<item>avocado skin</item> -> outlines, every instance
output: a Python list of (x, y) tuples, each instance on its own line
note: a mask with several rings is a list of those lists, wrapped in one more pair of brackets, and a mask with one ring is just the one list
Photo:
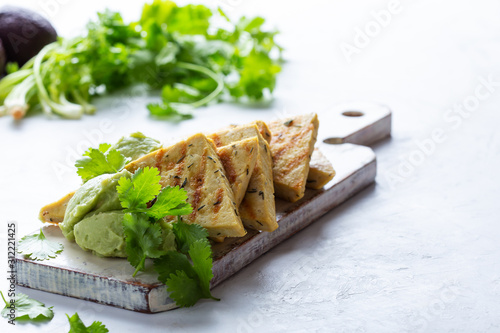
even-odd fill
[(48, 20), (47, 20), (37, 13), (27, 9), (8, 5), (0, 8), (0, 39), (3, 43), (7, 62), (17, 62), (19, 66), (23, 65), (40, 51), (44, 46), (57, 40), (57, 33)]
[(3, 47), (2, 41), (0, 39), (0, 78), (1, 78), (4, 72), (4, 70), (6, 63), (6, 56), (5, 51)]

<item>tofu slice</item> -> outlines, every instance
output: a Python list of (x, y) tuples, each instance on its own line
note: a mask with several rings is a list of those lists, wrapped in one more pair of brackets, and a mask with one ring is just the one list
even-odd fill
[[(264, 139), (270, 144), (272, 137), (270, 130), (266, 123), (262, 121), (258, 120), (244, 126), (251, 126), (252, 124), (256, 125), (258, 130)], [(249, 129), (247, 128), (245, 129), (241, 129), (242, 125), (231, 125), (224, 129), (221, 129), (220, 132), (222, 132), (226, 130), (234, 129), (240, 127), (241, 131), (242, 130), (241, 135), (245, 135), (245, 133), (248, 134)], [(217, 146), (217, 144), (219, 143), (215, 142)]]
[(236, 206), (239, 207), (244, 197), (257, 160), (259, 142), (257, 137), (253, 137), (244, 140), (238, 141), (232, 144), (218, 148), (217, 153), (223, 165), (227, 179), (228, 179), (235, 198)]
[(270, 129), (266, 123), (262, 121), (258, 120), (258, 121), (253, 122), (257, 127), (263, 138), (270, 144), (271, 142), (272, 137)]
[(210, 237), (239, 237), (244, 236), (246, 232), (240, 219), (229, 182), (225, 175), (224, 170), (213, 143), (202, 134), (197, 134), (168, 148), (163, 148), (132, 162), (125, 166), (128, 171), (133, 172), (140, 168), (148, 167), (155, 167), (159, 169), (161, 178), (160, 183), (162, 187), (169, 186), (180, 186), (188, 192), (188, 202), (193, 206), (193, 211), (190, 215), (181, 217), (183, 221), (190, 224), (195, 223), (205, 227), (208, 231)]
[(269, 123), (269, 127), (272, 133), (271, 148), (273, 159), (273, 179), (276, 196), (291, 202), (295, 202), (304, 196), (307, 179), (309, 172), (309, 165), (317, 137), (319, 122), (316, 114), (308, 114), (294, 117)]
[(63, 222), (66, 209), (68, 203), (73, 196), (75, 192), (71, 192), (62, 198), (57, 201), (42, 207), (39, 214), (39, 219), (43, 222), (58, 224), (58, 223)]
[(315, 148), (312, 155), (311, 160), (309, 167), (309, 172), (306, 185), (307, 188), (316, 189), (320, 189), (324, 187), (329, 181), (333, 179), (336, 173), (333, 167), (330, 162), (321, 152), (318, 148)]
[(257, 137), (259, 143), (258, 148), (258, 154), (256, 164), (248, 185), (247, 191), (240, 205), (239, 210), (244, 225), (255, 229), (270, 232), (278, 228), (276, 220), (276, 215), (272, 169), (272, 162), (271, 151), (268, 143), (261, 134), (256, 124), (247, 124), (226, 129), (208, 136), (213, 140), (216, 146), (221, 147), (244, 139)]

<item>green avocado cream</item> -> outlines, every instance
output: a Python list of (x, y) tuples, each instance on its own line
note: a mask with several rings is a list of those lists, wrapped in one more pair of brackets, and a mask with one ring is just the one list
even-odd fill
[[(93, 214), (90, 214), (74, 226), (74, 235), (76, 243), (84, 250), (91, 251), (96, 255), (106, 257), (127, 257), (125, 250), (126, 244), (122, 224), (124, 211), (110, 211)], [(175, 237), (173, 233), (171, 224), (161, 221), (160, 222), (162, 229), (162, 235), (163, 241), (161, 247), (164, 250), (176, 250)]]
[(139, 132), (130, 134), (128, 137), (122, 137), (117, 143), (113, 145), (110, 149), (116, 149), (126, 157), (131, 158), (131, 160), (135, 160), (142, 156), (154, 151), (160, 149), (162, 146), (160, 142), (156, 140), (146, 136)]
[(104, 212), (114, 210), (121, 210), (121, 206), (116, 189), (118, 184), (118, 180), (122, 177), (130, 178), (132, 174), (126, 170), (122, 170), (121, 172), (113, 174), (106, 174), (98, 176), (88, 181), (77, 190), (74, 195), (68, 203), (63, 222), (59, 224), (61, 230), (65, 237), (70, 240), (75, 240), (73, 232), (74, 226), (78, 223), (90, 212), (95, 213)]

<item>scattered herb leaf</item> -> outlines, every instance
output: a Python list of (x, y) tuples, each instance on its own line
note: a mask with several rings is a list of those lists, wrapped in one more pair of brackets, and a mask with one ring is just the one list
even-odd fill
[(98, 321), (94, 321), (90, 326), (86, 327), (80, 318), (77, 312), (74, 315), (70, 317), (70, 316), (66, 314), (67, 317), (70, 325), (70, 328), (69, 333), (108, 333), (109, 331), (102, 323)]
[(52, 241), (48, 240), (43, 233), (42, 229), (40, 229), (40, 233), (24, 236), (19, 242), (17, 250), (20, 253), (31, 259), (40, 261), (56, 257), (58, 253), (62, 252), (63, 248), (62, 244)]
[[(34, 299), (30, 298), (25, 294), (17, 293), (15, 299), (14, 303), (15, 313), (15, 320), (49, 320), (53, 318), (54, 314), (51, 307), (47, 308), (43, 303)], [(12, 304), (5, 300), (3, 293), (0, 290), (0, 294), (5, 304), (4, 308), (1, 312), (2, 317), (10, 319), (9, 314), (10, 314), (10, 310), (9, 306)]]

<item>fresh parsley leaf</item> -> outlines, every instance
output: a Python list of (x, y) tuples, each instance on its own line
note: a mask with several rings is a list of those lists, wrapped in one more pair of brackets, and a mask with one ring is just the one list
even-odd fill
[[(15, 320), (49, 320), (53, 318), (54, 314), (51, 307), (47, 308), (44, 304), (34, 299), (30, 298), (25, 294), (17, 293), (15, 299), (14, 305), (15, 313)], [(5, 318), (11, 319), (10, 315), (10, 305), (12, 304), (6, 301), (2, 292), (0, 292), (2, 298), (6, 305), (2, 311), (1, 310), (1, 315)]]
[(102, 323), (98, 321), (94, 321), (90, 326), (86, 327), (80, 318), (77, 312), (74, 315), (70, 317), (70, 316), (66, 314), (67, 317), (70, 325), (70, 328), (69, 333), (108, 333), (109, 331)]
[(208, 242), (207, 238), (208, 236), (208, 231), (204, 228), (197, 224), (189, 224), (182, 222), (179, 218), (178, 222), (173, 224), (173, 231), (176, 237), (176, 241), (178, 249), (181, 253), (187, 254), (192, 244), (199, 240), (204, 240)]
[(40, 261), (56, 257), (58, 253), (62, 252), (63, 248), (63, 245), (59, 243), (53, 241), (47, 240), (43, 233), (42, 229), (40, 229), (40, 233), (24, 236), (19, 242), (17, 251), (22, 254), (31, 259)]
[(138, 271), (143, 271), (145, 267), (145, 260), (147, 257), (154, 258), (160, 257), (164, 252), (159, 249), (162, 241), (161, 234), (162, 233), (161, 226), (157, 223), (151, 223), (151, 222), (146, 214), (126, 213), (124, 216), (123, 225), (126, 242), (126, 248), (127, 258), (131, 265), (136, 268), (133, 274), (134, 278)]
[(154, 199), (160, 192), (161, 186), (159, 182), (161, 178), (157, 168), (146, 167), (138, 169), (130, 179), (124, 177), (119, 179), (117, 190), (122, 207), (130, 211), (135, 211), (145, 209), (147, 205), (147, 203)]
[(84, 182), (85, 182), (99, 175), (119, 172), (129, 160), (122, 154), (118, 151), (114, 149), (109, 150), (111, 145), (104, 143), (99, 145), (99, 149), (91, 148), (83, 154), (83, 158), (76, 161), (75, 165), (78, 169), (77, 172)]
[(155, 202), (152, 207), (144, 211), (148, 214), (148, 215), (156, 219), (159, 219), (165, 216), (174, 215), (186, 215), (191, 213), (192, 209), (191, 205), (187, 201), (187, 193), (185, 190), (178, 187), (164, 187), (161, 191), (157, 197)]

